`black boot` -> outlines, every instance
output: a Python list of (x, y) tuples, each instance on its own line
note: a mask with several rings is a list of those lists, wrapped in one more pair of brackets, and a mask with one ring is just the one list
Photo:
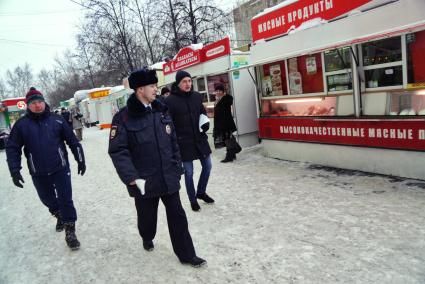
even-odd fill
[(224, 159), (219, 162), (225, 163), (234, 161), (233, 160), (232, 154), (233, 156), (233, 154), (229, 152), (226, 152), (226, 156), (225, 159)]
[(215, 202), (213, 198), (212, 198), (208, 195), (205, 193), (203, 194), (198, 194), (196, 195), (197, 199), (200, 199), (209, 204), (213, 203)]
[(51, 214), (57, 219), (56, 228), (56, 232), (60, 232), (63, 231), (64, 227), (64, 224), (61, 217), (60, 211), (57, 211)]
[(69, 223), (64, 223), (65, 233), (65, 239), (68, 246), (71, 250), (78, 250), (80, 247), (80, 243), (77, 238), (75, 234), (75, 223), (71, 222)]
[(154, 246), (153, 241), (143, 241), (143, 246), (146, 251), (152, 251), (154, 250)]
[(186, 261), (181, 261), (182, 264), (189, 264), (193, 267), (198, 268), (207, 264), (207, 261), (199, 257), (195, 256), (190, 260)]
[(196, 212), (200, 210), (201, 209), (197, 201), (193, 202), (191, 202), (191, 206), (192, 210)]

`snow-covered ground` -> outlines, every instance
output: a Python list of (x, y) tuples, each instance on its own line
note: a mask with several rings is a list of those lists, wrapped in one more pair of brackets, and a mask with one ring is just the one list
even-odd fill
[[(167, 228), (164, 207), (160, 206), (158, 230), (153, 253), (144, 251), (136, 226), (136, 213), (133, 203), (117, 176), (107, 153), (108, 130), (85, 129), (83, 145), (85, 149), (88, 169), (85, 176), (76, 176), (76, 164), (72, 160), (74, 200), (79, 215), (77, 234), (82, 244), (80, 251), (72, 252), (66, 246), (63, 233), (56, 233), (54, 229), (55, 221), (39, 201), (26, 168), (22, 171), (26, 182), (24, 190), (14, 187), (8, 173), (4, 152), (0, 152), (0, 283), (238, 283), (425, 283), (425, 182), (397, 179), (346, 171), (334, 171), (302, 163), (283, 161), (263, 157), (260, 146), (242, 151), (235, 163), (223, 164), (219, 162), (225, 154), (220, 150), (213, 153), (213, 168), (208, 191), (217, 204), (208, 206), (201, 202), (201, 212), (192, 212), (182, 183), (181, 198), (187, 214), (191, 233), (198, 255), (208, 260), (208, 266), (200, 269), (181, 265), (172, 250)], [(199, 164), (196, 169), (199, 175)]]

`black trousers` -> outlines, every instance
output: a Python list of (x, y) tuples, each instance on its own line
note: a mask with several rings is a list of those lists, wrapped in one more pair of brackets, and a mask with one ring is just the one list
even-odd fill
[(174, 252), (181, 261), (189, 261), (196, 255), (192, 240), (188, 228), (188, 224), (185, 212), (181, 204), (179, 193), (177, 192), (169, 195), (151, 198), (135, 198), (135, 204), (137, 212), (139, 233), (144, 241), (148, 241), (153, 240), (156, 234), (157, 224), (157, 215), (159, 201), (160, 197), (165, 207), (168, 226), (170, 236)]

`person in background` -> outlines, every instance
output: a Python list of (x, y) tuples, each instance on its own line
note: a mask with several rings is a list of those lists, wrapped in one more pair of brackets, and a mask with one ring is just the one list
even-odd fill
[(79, 111), (79, 109), (78, 108), (74, 108), (71, 112), (70, 116), (72, 120), (72, 125), (73, 129), (75, 132), (76, 136), (79, 141), (82, 141), (83, 128), (83, 124), (81, 120), (83, 116)]
[(127, 187), (129, 195), (134, 198), (137, 214), (139, 233), (143, 240), (143, 248), (151, 252), (154, 248), (153, 240), (156, 234), (158, 207), (160, 198), (165, 207), (169, 231), (174, 252), (182, 263), (198, 267), (205, 265), (206, 261), (196, 255), (189, 229), (185, 212), (181, 204), (179, 193), (181, 176), (183, 172), (180, 154), (176, 139), (175, 129), (171, 119), (167, 112), (167, 107), (156, 98), (157, 86), (158, 81), (156, 71), (145, 68), (134, 72), (129, 77), (129, 85), (134, 92), (127, 101), (127, 106), (119, 111), (113, 118), (109, 140), (109, 154), (120, 178)]
[(64, 107), (62, 107), (61, 110), (61, 114), (65, 121), (71, 126), (72, 126), (72, 121), (70, 112)]
[[(166, 98), (165, 102), (169, 108), (169, 112), (172, 117), (176, 130), (178, 144), (181, 152), (184, 169), (185, 183), (187, 192), (191, 205), (192, 211), (198, 211), (201, 209), (196, 199), (200, 199), (209, 204), (215, 203), (214, 201), (206, 192), (208, 182), (212, 166), (211, 159), (211, 150), (208, 141), (208, 137), (206, 133), (209, 127), (209, 123), (205, 123), (200, 130), (199, 122), (201, 115), (207, 115), (202, 102), (202, 96), (198, 93), (192, 90), (192, 80), (190, 74), (180, 69), (176, 74), (176, 82), (172, 84), (171, 95)], [(195, 190), (193, 178), (193, 160), (200, 160), (202, 168), (196, 191)]]
[(224, 85), (220, 84), (215, 84), (215, 91), (216, 99), (214, 109), (214, 128), (213, 130), (214, 144), (216, 148), (220, 148), (226, 146), (226, 157), (220, 161), (224, 163), (231, 162), (236, 158), (236, 154), (231, 147), (230, 139), (232, 138), (233, 132), (237, 130), (235, 123), (232, 116), (232, 112), (233, 96), (226, 94), (225, 90)]
[[(57, 218), (56, 231), (61, 232), (65, 227), (65, 240), (71, 250), (79, 250), (80, 244), (75, 233), (75, 223), (77, 219), (77, 214), (73, 202), (70, 170), (67, 150), (65, 146), (65, 141), (71, 150), (78, 164), (78, 174), (84, 175), (86, 168), (83, 149), (74, 134), (71, 128), (62, 116), (52, 114), (41, 92), (32, 87), (26, 95), (27, 111), (25, 116), (17, 121), (13, 127), (6, 146), (7, 161), (14, 184), (22, 189), (24, 181), (20, 172), (22, 168), (21, 164), (22, 146), (25, 155), (32, 180), (41, 201), (48, 209), (53, 216)], [(24, 214), (31, 215), (30, 211)]]
[(165, 102), (166, 96), (167, 98), (170, 94), (170, 91), (168, 87), (164, 87), (161, 89), (160, 96), (159, 94), (158, 98), (161, 102)]

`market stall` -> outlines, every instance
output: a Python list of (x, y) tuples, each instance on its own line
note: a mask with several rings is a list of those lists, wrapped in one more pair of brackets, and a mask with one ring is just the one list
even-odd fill
[(2, 103), (4, 111), (2, 112), (4, 115), (4, 120), (7, 126), (13, 127), (14, 123), (21, 117), (26, 114), (25, 113), (27, 108), (26, 101), (25, 97), (20, 97), (16, 98), (9, 98), (2, 101)]
[(333, 0), (320, 1), (308, 0), (284, 2), (254, 17), (251, 23), (254, 44), (251, 49), (251, 62), (256, 68), (259, 121), (259, 135), (269, 156), (290, 160), (307, 161), (324, 165), (421, 179), (425, 177), (425, 0), (357, 0), (353, 1)]
[[(177, 71), (183, 69), (191, 74), (193, 81), (194, 90), (202, 94), (208, 117), (213, 118), (214, 114), (214, 104), (215, 100), (214, 89), (215, 84), (220, 83), (224, 85), (228, 94), (232, 95), (234, 99), (233, 114), (238, 129), (237, 136), (240, 144), (244, 147), (254, 145), (258, 143), (258, 126), (256, 116), (256, 108), (255, 85), (250, 75), (251, 70), (247, 69), (240, 70), (233, 72), (229, 72), (230, 69), (249, 64), (250, 56), (249, 52), (243, 52), (233, 51), (230, 47), (229, 37), (204, 46), (200, 45), (194, 45), (182, 48), (174, 58), (174, 59), (164, 64), (163, 68), (164, 76), (164, 84), (170, 86), (175, 80), (175, 75)], [(210, 129), (207, 133), (212, 135), (213, 123), (212, 118), (210, 124)]]
[(101, 88), (94, 88), (88, 91), (88, 96), (87, 107), (89, 114), (89, 118), (90, 124), (97, 124), (100, 129), (110, 128), (112, 119), (111, 114), (111, 103), (108, 99), (109, 93), (111, 87), (103, 87)]

